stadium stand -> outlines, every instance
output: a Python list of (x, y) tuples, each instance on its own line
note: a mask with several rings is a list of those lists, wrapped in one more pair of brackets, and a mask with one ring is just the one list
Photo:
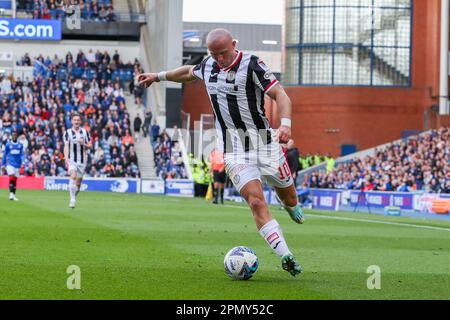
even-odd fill
[(306, 177), (302, 184), (303, 187), (331, 189), (362, 189), (366, 191), (388, 191), (411, 192), (417, 190), (439, 193), (450, 193), (450, 127), (444, 127), (425, 134), (411, 137), (400, 142), (390, 144), (387, 148), (375, 150), (375, 156), (367, 156), (361, 159), (355, 159), (338, 164), (330, 173), (316, 171)]
[[(34, 19), (58, 19), (66, 17), (66, 9), (65, 1), (59, 0), (19, 0), (17, 3), (17, 12), (22, 13)], [(78, 5), (80, 6), (81, 19), (103, 22), (116, 21), (116, 15), (114, 12), (113, 4), (111, 0), (76, 0), (71, 2), (71, 4)]]
[(159, 134), (159, 127), (156, 123), (152, 126), (151, 135), (151, 143), (153, 148), (156, 171), (157, 176), (165, 180), (178, 179), (186, 179), (188, 178), (183, 160), (182, 153), (179, 143), (176, 138), (172, 139), (165, 129)]
[(28, 176), (66, 176), (66, 171), (63, 153), (62, 133), (71, 126), (70, 119), (71, 113), (76, 111), (84, 117), (84, 127), (91, 132), (93, 147), (88, 159), (87, 176), (96, 177), (140, 177), (130, 124), (131, 120), (125, 103), (124, 88), (128, 82), (133, 81), (135, 70), (140, 70), (139, 62), (124, 64), (120, 59), (120, 55), (116, 52), (112, 58), (108, 52), (94, 54), (92, 50), (86, 56), (81, 50), (74, 59), (70, 51), (64, 59), (39, 56), (32, 60), (27, 54), (19, 60), (18, 64), (34, 66), (33, 80), (14, 79), (12, 76), (0, 78), (0, 130), (3, 134), (3, 142), (9, 138), (12, 131), (17, 131), (27, 151), (27, 160), (21, 174)]

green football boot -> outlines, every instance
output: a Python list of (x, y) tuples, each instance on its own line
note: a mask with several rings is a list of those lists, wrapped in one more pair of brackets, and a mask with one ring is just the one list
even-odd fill
[(302, 272), (301, 266), (300, 265), (292, 254), (287, 254), (282, 257), (282, 268), (290, 273), (294, 277)]

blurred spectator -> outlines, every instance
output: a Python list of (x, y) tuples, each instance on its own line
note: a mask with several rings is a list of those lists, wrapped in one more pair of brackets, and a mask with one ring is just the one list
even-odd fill
[(295, 183), (296, 183), (297, 174), (300, 169), (299, 159), (300, 157), (298, 149), (295, 147), (294, 140), (290, 139), (287, 144), (286, 147), (286, 156), (291, 173)]
[(159, 136), (160, 127), (157, 123), (156, 120), (152, 126), (151, 125), (151, 130), (152, 142), (156, 142), (156, 141)]
[(140, 117), (139, 112), (134, 119), (133, 127), (135, 135), (135, 140), (138, 142), (140, 139), (140, 132), (142, 125), (142, 119)]
[[(145, 115), (144, 123), (143, 128), (143, 132), (145, 138), (149, 133), (150, 129), (150, 128), (152, 117), (152, 112), (150, 111), (148, 111)], [(158, 133), (159, 135), (159, 131), (158, 129)]]
[(129, 129), (126, 129), (125, 132), (125, 136), (124, 134), (121, 140), (121, 144), (128, 148), (130, 146), (134, 146), (134, 140)]

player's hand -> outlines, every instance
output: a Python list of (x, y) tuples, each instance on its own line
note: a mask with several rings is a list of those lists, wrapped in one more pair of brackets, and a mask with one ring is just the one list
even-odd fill
[(144, 85), (148, 88), (149, 87), (155, 82), (160, 82), (159, 78), (157, 73), (144, 73), (139, 75), (138, 76), (138, 81), (140, 86)]
[(288, 126), (280, 126), (278, 129), (277, 134), (279, 143), (287, 143), (291, 138), (291, 128)]
[(85, 144), (84, 139), (82, 138), (80, 138), (78, 142), (80, 145), (84, 146)]

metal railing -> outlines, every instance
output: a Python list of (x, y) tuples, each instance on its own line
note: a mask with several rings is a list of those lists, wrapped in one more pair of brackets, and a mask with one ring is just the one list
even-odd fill
[(286, 55), (284, 81), (286, 85), (347, 85), (370, 86), (394, 86), (407, 87), (411, 86), (411, 64), (412, 30), (413, 0), (323, 0), (319, 1), (305, 0), (287, 0)]

